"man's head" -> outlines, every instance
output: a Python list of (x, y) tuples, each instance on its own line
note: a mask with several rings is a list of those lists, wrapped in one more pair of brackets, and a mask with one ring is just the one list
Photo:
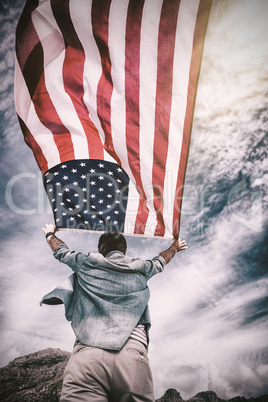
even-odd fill
[(125, 237), (121, 233), (113, 232), (105, 232), (100, 236), (98, 244), (98, 251), (104, 256), (105, 256), (111, 251), (117, 250), (125, 254), (127, 249), (127, 245)]

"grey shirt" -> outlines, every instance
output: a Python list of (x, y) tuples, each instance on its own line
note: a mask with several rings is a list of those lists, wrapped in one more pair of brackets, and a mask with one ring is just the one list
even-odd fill
[(150, 318), (148, 304), (150, 293), (146, 282), (154, 275), (163, 271), (165, 263), (164, 257), (158, 256), (150, 260), (146, 260), (126, 256), (118, 251), (112, 251), (104, 257), (99, 253), (92, 252), (87, 255), (69, 249), (66, 244), (61, 244), (54, 252), (55, 258), (69, 266), (75, 272), (64, 283), (42, 298), (41, 304), (57, 304), (64, 303), (66, 318), (70, 321), (75, 334), (82, 343), (90, 346), (114, 350), (120, 350), (137, 324), (146, 324), (147, 330), (150, 326)]

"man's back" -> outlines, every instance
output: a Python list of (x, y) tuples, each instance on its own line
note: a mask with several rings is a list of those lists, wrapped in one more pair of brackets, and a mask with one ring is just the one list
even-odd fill
[(42, 299), (42, 303), (51, 304), (50, 299), (57, 298), (64, 301), (67, 314), (67, 319), (71, 321), (73, 329), (78, 339), (86, 345), (96, 347), (113, 350), (121, 349), (137, 324), (143, 324), (150, 328), (150, 318), (148, 308), (148, 303), (150, 295), (147, 282), (153, 275), (162, 271), (165, 263), (164, 259), (158, 256), (150, 260), (145, 260), (129, 257), (117, 250), (109, 252), (105, 257), (99, 253), (91, 253), (87, 255), (69, 249), (66, 244), (59, 245), (54, 253), (55, 258), (69, 266), (75, 273), (73, 278), (74, 286), (73, 296), (68, 298), (68, 303), (65, 302), (65, 298), (60, 295), (57, 288)]

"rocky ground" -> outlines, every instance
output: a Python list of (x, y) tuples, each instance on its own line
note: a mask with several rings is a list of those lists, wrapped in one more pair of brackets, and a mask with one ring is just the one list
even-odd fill
[[(8, 364), (6, 367), (0, 368), (0, 401), (5, 402), (20, 402), (24, 401), (31, 402), (54, 402), (59, 401), (59, 397), (61, 388), (63, 371), (71, 353), (62, 351), (58, 349), (46, 349), (41, 351), (17, 358)], [(253, 398), (247, 399), (243, 397), (237, 397), (233, 398), (228, 401), (219, 398), (214, 391), (208, 391), (199, 393), (186, 401), (184, 401), (177, 390), (173, 389), (168, 389), (162, 397), (156, 400), (156, 402), (268, 402), (268, 395), (264, 395), (258, 398)]]
[(69, 352), (65, 352), (58, 349), (47, 349), (25, 356), (17, 358), (11, 362), (5, 367), (0, 369), (0, 401), (11, 402), (23, 401), (32, 402), (54, 402), (58, 401), (62, 383), (62, 375), (70, 354)]

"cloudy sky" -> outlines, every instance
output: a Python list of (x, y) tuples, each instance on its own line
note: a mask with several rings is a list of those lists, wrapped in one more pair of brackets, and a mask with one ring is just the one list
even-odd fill
[[(268, 179), (267, 145), (268, 67), (268, 43), (267, 38), (268, 0), (214, 0), (209, 23), (197, 98), (182, 213), (181, 236), (187, 240), (189, 248), (175, 257), (163, 273), (150, 281), (151, 297), (150, 306), (153, 325), (151, 330), (150, 359), (154, 377), (156, 397), (160, 397), (168, 387), (176, 388), (185, 400), (200, 391), (213, 390), (222, 398), (259, 396), (268, 392), (268, 297), (267, 293), (268, 273), (267, 185)], [(74, 338), (70, 325), (65, 319), (62, 306), (38, 306), (41, 297), (64, 280), (69, 273), (68, 269), (54, 260), (44, 239), (41, 227), (53, 218), (42, 185), (42, 179), (30, 149), (25, 145), (17, 121), (13, 102), (14, 38), (16, 25), (24, 0), (2, 1), (0, 7), (0, 68), (1, 80), (0, 121), (1, 143), (1, 232), (0, 310), (1, 328), (0, 359), (2, 367), (16, 357), (50, 347), (71, 351)], [(170, 245), (167, 240), (128, 238), (129, 254), (149, 258)], [(84, 252), (96, 250), (97, 235), (88, 233), (71, 233), (63, 232), (59, 235), (67, 244)]]

